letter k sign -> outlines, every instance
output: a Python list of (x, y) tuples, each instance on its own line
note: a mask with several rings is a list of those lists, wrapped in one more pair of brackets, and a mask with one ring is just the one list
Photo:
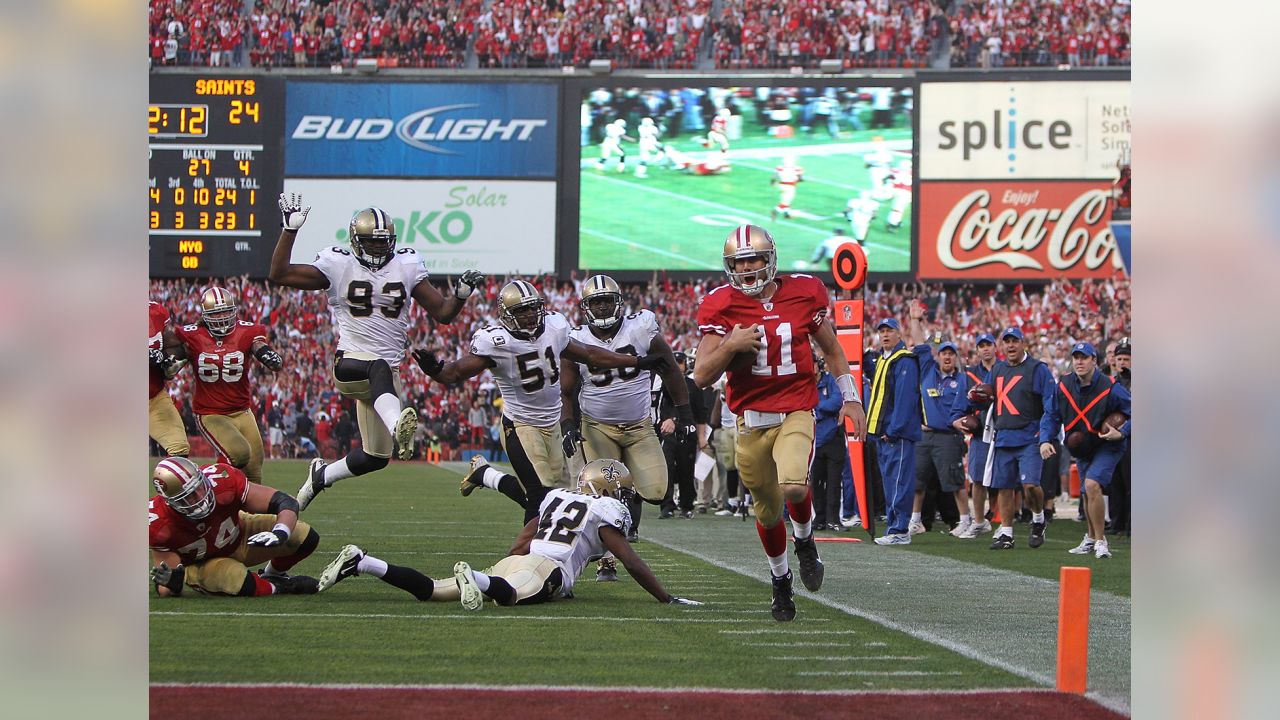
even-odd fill
[(1009, 379), (1007, 386), (1005, 383), (1006, 377), (996, 377), (996, 414), (998, 415), (1007, 413), (1015, 416), (1020, 415), (1019, 411), (1009, 399), (1008, 394), (1023, 378), (1023, 376), (1015, 376)]

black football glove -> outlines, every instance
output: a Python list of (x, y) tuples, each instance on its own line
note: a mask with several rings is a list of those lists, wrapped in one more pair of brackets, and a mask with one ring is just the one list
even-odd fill
[(277, 371), (281, 369), (283, 365), (283, 359), (281, 355), (273, 349), (264, 345), (254, 352), (254, 355), (264, 366), (273, 371)]
[(475, 289), (484, 283), (484, 276), (477, 270), (471, 269), (463, 272), (459, 281), (454, 290), (454, 294), (458, 299), (465, 300), (472, 294)]
[(161, 348), (149, 348), (149, 362), (153, 365), (162, 369), (166, 368), (170, 362), (168, 356), (167, 357)]
[(423, 371), (430, 377), (435, 378), (440, 374), (444, 367), (444, 365), (434, 353), (424, 349), (416, 349), (411, 352), (413, 357)]
[(158, 592), (158, 587), (165, 587), (175, 596), (181, 595), (185, 576), (185, 567), (181, 564), (172, 569), (163, 561), (159, 566), (151, 567), (150, 574), (152, 581)]
[(642, 370), (646, 370), (661, 374), (669, 368), (669, 364), (664, 356), (657, 354), (648, 354), (637, 358), (637, 369)]
[(576, 423), (571, 420), (566, 420), (561, 423), (562, 433), (562, 448), (567, 459), (575, 455), (579, 447), (583, 442), (583, 437)]
[(690, 404), (675, 405), (676, 419), (676, 438), (678, 442), (684, 443), (692, 439), (696, 438), (697, 428), (695, 424)]

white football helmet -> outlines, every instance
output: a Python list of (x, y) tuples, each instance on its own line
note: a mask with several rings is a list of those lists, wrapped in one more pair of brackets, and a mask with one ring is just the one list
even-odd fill
[(368, 207), (357, 212), (352, 218), (349, 225), (349, 239), (355, 256), (360, 263), (374, 270), (380, 269), (389, 263), (395, 251), (397, 236), (391, 216), (385, 211), (376, 207)]
[(653, 119), (649, 117), (646, 117), (641, 120), (641, 126), (647, 127), (655, 125)]
[[(760, 226), (752, 225), (741, 225), (729, 235), (724, 244), (723, 259), (726, 273), (732, 286), (746, 294), (754, 296), (760, 294), (775, 277), (777, 270), (777, 255), (775, 243), (769, 232)], [(736, 271), (735, 260), (762, 257), (765, 261), (765, 266), (759, 269), (743, 271)]]
[(617, 118), (613, 124), (620, 128), (625, 130), (627, 126), (627, 121), (623, 118)]
[(633, 491), (633, 478), (628, 468), (621, 461), (602, 458), (587, 463), (579, 473), (577, 479), (577, 490), (590, 495), (607, 496), (624, 501)]
[(545, 301), (537, 289), (531, 284), (522, 280), (515, 280), (506, 284), (499, 293), (499, 323), (515, 337), (523, 339), (532, 339), (542, 331), (546, 314)]
[(235, 326), (238, 319), (238, 307), (232, 293), (224, 288), (213, 285), (202, 292), (200, 303), (201, 320), (211, 334), (217, 337), (222, 337), (231, 333)]
[(732, 113), (730, 109), (726, 107), (722, 107), (717, 111), (717, 115), (721, 118), (727, 119), (731, 117)]
[(624, 307), (620, 286), (609, 276), (601, 274), (590, 277), (584, 282), (579, 307), (590, 324), (594, 327), (607, 330), (617, 326), (624, 314)]
[(172, 509), (191, 520), (200, 520), (208, 516), (216, 505), (215, 493), (211, 482), (196, 463), (185, 457), (171, 456), (160, 461), (153, 472), (153, 483), (159, 493)]

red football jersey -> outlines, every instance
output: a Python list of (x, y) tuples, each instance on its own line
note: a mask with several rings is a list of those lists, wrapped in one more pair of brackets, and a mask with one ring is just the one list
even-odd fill
[(186, 348), (196, 380), (192, 406), (196, 414), (227, 414), (250, 409), (251, 391), (248, 372), (253, 343), (259, 339), (266, 341), (266, 328), (262, 325), (239, 320), (230, 333), (220, 338), (214, 336), (202, 325), (186, 325), (178, 329), (177, 334)]
[(806, 273), (775, 277), (779, 287), (768, 302), (762, 302), (728, 285), (717, 287), (703, 298), (697, 317), (700, 334), (728, 335), (735, 324), (745, 326), (760, 324), (764, 331), (762, 339), (764, 347), (752, 358), (743, 355), (731, 362), (727, 370), (725, 401), (736, 415), (748, 409), (763, 412), (786, 412), (814, 409), (818, 402), (815, 370), (809, 338), (826, 319), (829, 303), (828, 291), (820, 280)]
[(247, 499), (248, 481), (243, 472), (227, 464), (216, 463), (203, 467), (202, 471), (212, 482), (215, 495), (215, 509), (201, 521), (194, 521), (172, 509), (161, 495), (157, 494), (149, 500), (149, 544), (152, 550), (176, 552), (184, 564), (233, 555), (238, 546), (242, 530), (240, 513)]
[[(162, 348), (162, 336), (164, 327), (169, 318), (169, 312), (162, 305), (150, 300), (148, 304), (149, 324), (149, 333), (148, 348)], [(154, 397), (164, 388), (165, 382), (164, 371), (151, 364), (149, 371), (149, 399)]]
[(727, 120), (719, 115), (713, 118), (710, 130), (713, 132), (726, 133), (727, 129)]

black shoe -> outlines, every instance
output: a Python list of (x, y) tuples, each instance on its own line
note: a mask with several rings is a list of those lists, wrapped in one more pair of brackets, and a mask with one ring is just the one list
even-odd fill
[(1043, 509), (1046, 524), (1050, 524), (1053, 522), (1055, 515), (1055, 508), (1049, 507)]
[(691, 519), (693, 516), (693, 510), (684, 510), (680, 512), (680, 517), (683, 519)]
[(660, 513), (659, 518), (661, 520), (670, 519), (674, 517), (674, 512), (667, 510), (665, 510)]
[(800, 576), (803, 584), (810, 592), (819, 590), (822, 584), (824, 575), (824, 565), (819, 557), (815, 541), (811, 536), (806, 539), (795, 539), (795, 549), (800, 565)]
[(317, 579), (309, 576), (284, 576), (270, 575), (264, 578), (274, 586), (277, 594), (293, 594), (306, 595), (319, 593), (319, 584)]
[(638, 535), (638, 531), (633, 528), (633, 529), (628, 532), (626, 538), (629, 543), (635, 543), (639, 541)]
[(707, 514), (707, 507), (705, 506), (701, 506), (697, 508), (698, 515), (699, 514)]
[(1014, 538), (1010, 535), (1001, 535), (996, 536), (989, 549), (995, 550), (1014, 549)]
[(1037, 548), (1043, 545), (1045, 538), (1045, 522), (1033, 522), (1031, 525), (1031, 532), (1028, 545), (1032, 548)]
[(777, 621), (790, 621), (794, 619), (796, 612), (796, 608), (792, 596), (792, 575), (790, 571), (783, 577), (772, 577), (773, 595), (771, 610), (773, 618)]
[(600, 559), (596, 576), (596, 582), (616, 582), (618, 579), (616, 564), (613, 558), (606, 557)]

